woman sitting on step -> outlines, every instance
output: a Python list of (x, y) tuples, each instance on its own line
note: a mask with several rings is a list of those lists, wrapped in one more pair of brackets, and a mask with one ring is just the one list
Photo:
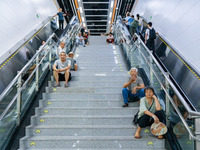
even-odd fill
[[(145, 97), (142, 98), (140, 102), (139, 112), (138, 115), (138, 127), (135, 134), (135, 138), (141, 138), (140, 133), (141, 129), (147, 127), (147, 126), (151, 126), (154, 122), (157, 123), (162, 122), (163, 118), (162, 114), (161, 112), (162, 108), (158, 99), (154, 94), (154, 89), (152, 87), (148, 86), (144, 89), (145, 93)], [(161, 139), (164, 137), (162, 136), (158, 136), (159, 139)]]

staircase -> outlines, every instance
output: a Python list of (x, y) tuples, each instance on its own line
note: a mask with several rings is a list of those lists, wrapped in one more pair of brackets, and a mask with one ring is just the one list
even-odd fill
[(46, 89), (46, 93), (42, 94), (44, 99), (40, 100), (39, 106), (35, 111), (35, 115), (31, 119), (31, 125), (26, 128), (26, 136), (20, 140), (20, 150), (30, 149), (39, 150), (109, 150), (117, 150), (121, 149), (126, 150), (137, 150), (144, 149), (152, 150), (157, 149), (161, 150), (165, 149), (164, 140), (159, 140), (153, 136), (149, 132), (148, 128), (143, 130), (141, 135), (143, 139), (135, 139), (134, 134), (137, 127), (132, 125), (133, 115), (138, 111), (138, 102), (130, 104), (133, 107), (122, 108), (123, 102), (122, 93), (121, 95), (122, 86), (128, 75), (128, 71), (121, 55), (121, 53), (118, 47), (111, 44), (105, 44), (106, 37), (92, 36), (94, 37), (90, 37), (90, 45), (85, 47), (80, 46), (76, 52), (75, 58), (80, 66), (78, 72), (72, 72), (72, 81), (70, 81), (70, 87), (64, 88), (63, 82), (61, 82), (61, 87), (54, 88), (52, 85), (56, 82), (54, 81), (49, 81), (49, 85)]

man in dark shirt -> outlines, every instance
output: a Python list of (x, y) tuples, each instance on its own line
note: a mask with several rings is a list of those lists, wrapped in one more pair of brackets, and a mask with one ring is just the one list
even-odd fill
[(55, 15), (54, 16), (54, 17), (58, 15), (59, 19), (59, 29), (61, 29), (62, 31), (63, 27), (64, 17), (65, 16), (67, 15), (62, 12), (62, 8), (60, 8), (58, 13)]

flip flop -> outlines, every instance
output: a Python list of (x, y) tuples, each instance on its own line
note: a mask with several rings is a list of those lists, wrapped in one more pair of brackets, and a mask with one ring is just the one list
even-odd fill
[(60, 85), (59, 84), (55, 84), (55, 85), (52, 86), (54, 87), (60, 87)]
[(67, 83), (68, 84), (64, 84), (64, 87), (69, 87), (69, 84)]

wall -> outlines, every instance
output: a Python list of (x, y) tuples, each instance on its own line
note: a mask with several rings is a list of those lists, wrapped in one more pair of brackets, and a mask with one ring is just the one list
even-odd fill
[(52, 16), (56, 14), (58, 10), (57, 9), (55, 4), (53, 0), (1, 0), (0, 5), (0, 21), (1, 19), (0, 28), (0, 57), (6, 53), (12, 47), (18, 42), (22, 39), (36, 27), (44, 20), (49, 16)]
[[(137, 5), (135, 2), (136, 7), (133, 13), (135, 15), (138, 13), (149, 21), (153, 22), (153, 25), (157, 31), (165, 37), (189, 62), (200, 72), (200, 49), (199, 51), (200, 45), (200, 38), (199, 34), (200, 30), (200, 1), (198, 0), (142, 0), (138, 0), (138, 1)], [(134, 8), (135, 7), (133, 7), (132, 12)]]

